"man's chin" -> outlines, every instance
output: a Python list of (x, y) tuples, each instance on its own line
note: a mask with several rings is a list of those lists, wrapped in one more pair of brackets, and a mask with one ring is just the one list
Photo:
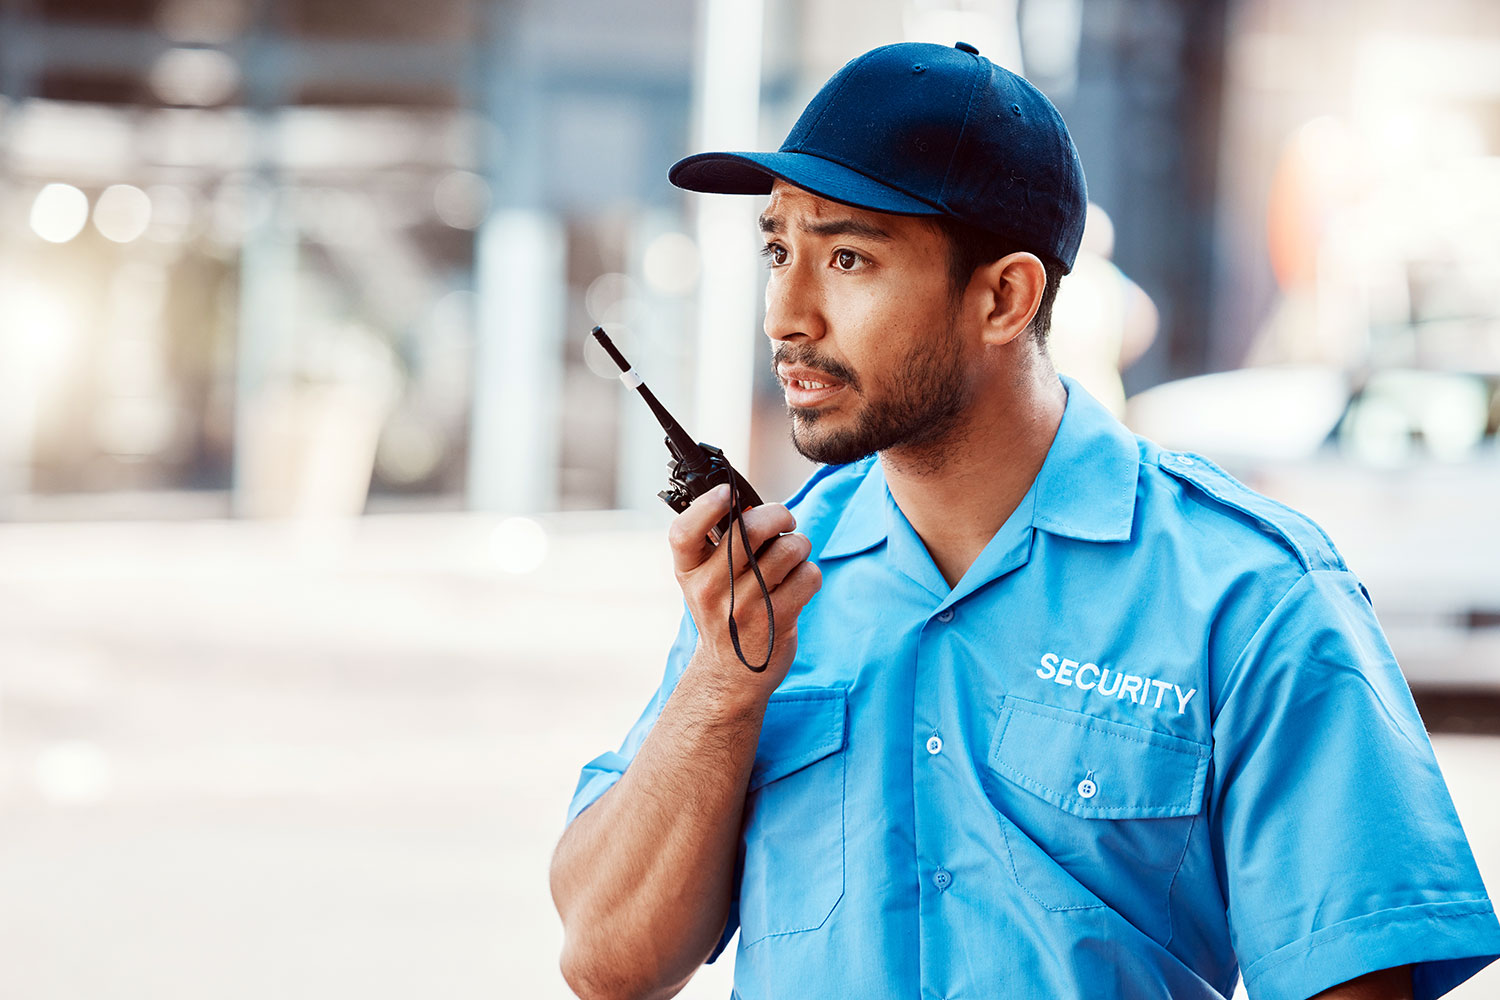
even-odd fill
[(794, 412), (790, 438), (792, 443), (799, 454), (810, 461), (826, 465), (838, 465), (852, 463), (874, 454), (877, 448), (867, 446), (867, 442), (854, 440), (834, 432), (817, 433), (809, 425), (816, 421), (800, 421)]

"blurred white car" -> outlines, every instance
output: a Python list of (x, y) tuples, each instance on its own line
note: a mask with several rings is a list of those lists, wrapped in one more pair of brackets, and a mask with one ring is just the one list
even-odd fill
[(1494, 439), (1500, 399), (1495, 378), (1475, 374), (1406, 370), (1378, 371), (1358, 385), (1344, 372), (1324, 367), (1242, 369), (1166, 383), (1132, 397), (1126, 416), (1131, 428), (1168, 448), (1201, 453), (1259, 491), (1309, 515), (1325, 529), (1368, 591), (1410, 685), (1422, 690), (1500, 694), (1500, 451)]

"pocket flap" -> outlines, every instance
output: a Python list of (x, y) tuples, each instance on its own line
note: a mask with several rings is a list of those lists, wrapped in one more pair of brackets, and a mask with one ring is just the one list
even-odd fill
[(991, 766), (1003, 777), (1060, 808), (1080, 817), (1113, 819), (1194, 816), (1202, 806), (1210, 747), (1190, 740), (1020, 699), (1006, 698), (997, 727), (990, 756)]
[(767, 783), (784, 777), (842, 749), (846, 738), (846, 691), (842, 688), (791, 690), (773, 694), (768, 703), (761, 731), (759, 747), (747, 790), (752, 791)]

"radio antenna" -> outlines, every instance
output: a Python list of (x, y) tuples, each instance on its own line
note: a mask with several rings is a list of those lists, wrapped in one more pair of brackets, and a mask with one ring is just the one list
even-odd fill
[(683, 463), (692, 471), (699, 471), (709, 462), (709, 456), (688, 434), (658, 400), (635, 370), (614, 345), (602, 327), (595, 326), (591, 333), (622, 373), (618, 377), (628, 387), (634, 389), (640, 394), (656, 417)]

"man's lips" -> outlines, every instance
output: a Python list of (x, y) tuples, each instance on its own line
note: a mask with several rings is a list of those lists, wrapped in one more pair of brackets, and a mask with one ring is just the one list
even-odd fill
[(844, 389), (844, 383), (829, 375), (804, 366), (778, 366), (777, 373), (784, 386), (787, 402), (794, 407), (808, 407), (818, 405)]

